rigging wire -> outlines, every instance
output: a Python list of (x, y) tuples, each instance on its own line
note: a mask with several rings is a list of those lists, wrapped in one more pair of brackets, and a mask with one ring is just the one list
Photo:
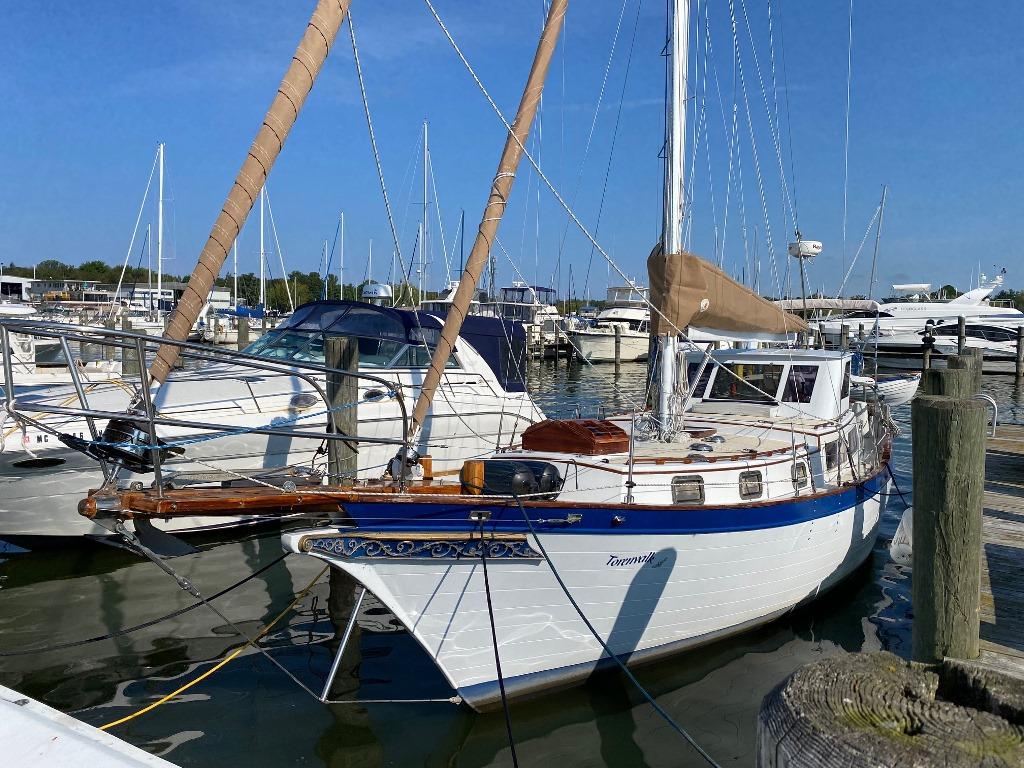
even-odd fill
[(266, 203), (277, 253), (282, 270), (282, 274), (285, 284), (286, 294), (288, 298), (291, 311), (294, 312), (295, 308), (295, 298), (289, 285), (288, 276), (283, 255), (281, 248), (270, 199), (269, 186), (265, 183), (264, 188), (266, 195)]
[[(599, 204), (594, 227), (594, 235), (598, 233), (603, 212), (619, 131), (625, 98), (637, 35), (643, 0), (638, 0), (637, 9), (624, 71), (621, 91), (615, 119)], [(590, 250), (584, 282), (584, 294), (589, 296), (589, 281), (594, 253), (593, 244)]]
[[(544, 183), (577, 228), (593, 245), (606, 261), (608, 265), (627, 285), (634, 286), (634, 282), (625, 273), (600, 244), (579, 218), (541, 168), (527, 148), (516, 136), (510, 124), (490, 94), (438, 13), (431, 0), (423, 0), (441, 30), (478, 88), (508, 133), (512, 136), (522, 153), (537, 173), (539, 179)], [(728, 367), (711, 358), (709, 351), (692, 342), (684, 331), (671, 322), (659, 308), (648, 298), (644, 298), (644, 302), (651, 311), (658, 314), (678, 335), (681, 340), (729, 375), (750, 386), (750, 382), (744, 380)], [(770, 402), (778, 402), (775, 397), (755, 387), (757, 392), (766, 396)], [(775, 266), (773, 257), (773, 271)]]
[[(73, 648), (111, 639), (132, 633), (155, 625), (187, 613), (203, 605), (202, 601), (197, 601), (189, 605), (157, 618), (138, 624), (113, 631), (105, 634), (76, 641), (72, 641), (55, 644), (12, 651), (0, 652), (0, 658), (29, 655)], [(284, 553), (259, 569), (253, 572), (231, 585), (211, 595), (207, 600), (215, 600), (233, 591), (262, 574), (285, 559), (290, 553)]]
[(847, 241), (848, 201), (849, 173), (849, 152), (852, 70), (853, 26), (854, 0), (849, 0), (848, 58), (845, 119), (844, 158), (843, 208), (842, 231), (842, 254), (844, 273), (846, 268)]
[(486, 554), (489, 545), (484, 539), (483, 520), (480, 524), (481, 547), (480, 555), (484, 581), (484, 586), (495, 661), (495, 665), (507, 734), (513, 767), (518, 768), (519, 764), (515, 746), (515, 740), (513, 734), (510, 710), (501, 665), (499, 647), (497, 637), (487, 563)]
[(314, 578), (289, 604), (286, 608), (282, 611), (256, 635), (250, 639), (246, 636), (246, 642), (208, 670), (177, 689), (154, 702), (126, 716), (100, 726), (99, 729), (104, 731), (132, 720), (168, 702), (208, 677), (234, 659), (250, 646), (264, 653), (268, 658), (272, 658), (258, 643), (273, 627), (291, 611), (294, 606), (308, 594), (320, 579), (328, 570), (330, 566), (325, 566)]
[[(358, 83), (379, 183), (384, 201), (390, 231), (395, 251), (402, 273), (406, 274), (406, 267), (402, 253), (387, 189), (370, 110), (359, 56), (353, 17), (350, 9), (347, 18), (351, 44)], [(403, 286), (412, 294), (411, 285), (407, 278)], [(400, 297), (395, 297), (396, 304)]]
[[(570, 206), (575, 204), (581, 184), (583, 172), (589, 156), (597, 122), (599, 117), (620, 32), (627, 1), (622, 0), (613, 36), (608, 58), (606, 63), (598, 96), (584, 148), (584, 152), (577, 173), (573, 191), (570, 197)], [(570, 222), (567, 218), (559, 243), (558, 256), (559, 260), (563, 253)], [(564, 52), (563, 54), (563, 67), (564, 65)]]
[[(154, 174), (156, 169), (160, 151), (158, 146), (146, 185), (142, 201), (140, 205), (125, 259), (114, 295), (117, 296), (120, 290), (137, 235), (141, 219), (147, 200)], [(113, 317), (116, 303), (112, 300), (110, 314), (108, 317)]]

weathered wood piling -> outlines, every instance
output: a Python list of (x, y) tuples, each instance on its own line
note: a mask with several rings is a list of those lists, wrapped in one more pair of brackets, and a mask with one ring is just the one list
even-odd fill
[[(948, 369), (924, 371), (921, 394), (912, 404), (914, 494), (913, 521), (913, 622), (912, 661), (908, 662), (888, 653), (857, 653), (828, 658), (799, 669), (764, 699), (758, 721), (758, 765), (764, 768), (796, 768), (854, 766), (899, 767), (1024, 766), (1024, 665), (1016, 654), (1017, 641), (999, 649), (982, 641), (983, 586), (990, 604), (997, 590), (1004, 605), (994, 613), (1006, 613), (1006, 579), (1013, 576), (1004, 567), (993, 576), (992, 552), (982, 538), (985, 500), (987, 408), (976, 396), (980, 383), (981, 357), (969, 349), (964, 354), (948, 358)], [(1014, 560), (1019, 566), (1024, 557), (1000, 553), (1004, 561)], [(997, 623), (1012, 625), (1015, 620), (1003, 616)], [(983, 572), (983, 551), (989, 560)]]
[(850, 766), (871, 766), (875, 768), (962, 768), (1024, 766), (1024, 680), (950, 659), (934, 666), (907, 662), (888, 652), (848, 654), (826, 658), (803, 667), (769, 693), (762, 704), (757, 724), (757, 765), (761, 768), (846, 768)]
[[(122, 376), (137, 376), (140, 372), (140, 365), (138, 353), (135, 347), (133, 339), (125, 339), (132, 346), (128, 348), (122, 348)], [(127, 316), (122, 319), (122, 330), (126, 332), (131, 332), (133, 328), (132, 322)]]
[(944, 390), (945, 394), (924, 394), (914, 399), (912, 409), (914, 507), (913, 512), (913, 659), (929, 662), (948, 657), (975, 659), (979, 654), (981, 525), (985, 469), (985, 438), (987, 410), (984, 402), (970, 398), (974, 393), (969, 370), (948, 369), (927, 371), (929, 392)]
[[(331, 413), (328, 422), (332, 431), (339, 434), (354, 435), (358, 434), (358, 379), (354, 376), (332, 373), (327, 375), (327, 389), (328, 403)], [(328, 468), (330, 484), (339, 485), (346, 479), (354, 478), (357, 468), (358, 455), (355, 443), (331, 439), (328, 443)], [(325, 339), (325, 361), (327, 366), (338, 371), (358, 372), (359, 358), (358, 339), (350, 337), (330, 336)]]

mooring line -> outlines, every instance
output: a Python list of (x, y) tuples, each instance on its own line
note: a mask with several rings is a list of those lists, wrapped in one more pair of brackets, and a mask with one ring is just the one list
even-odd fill
[(493, 646), (496, 669), (502, 706), (504, 714), (507, 736), (514, 768), (519, 766), (513, 733), (510, 710), (501, 665), (488, 573), (486, 554), (489, 545), (484, 538), (484, 520), (480, 519), (481, 548), (480, 552), (484, 581), (484, 585)]
[(696, 741), (686, 730), (673, 719), (665, 709), (661, 707), (633, 674), (628, 667), (611, 649), (584, 613), (570, 592), (541, 541), (518, 495), (513, 494), (522, 515), (541, 553), (560, 587), (575, 610), (592, 635), (647, 701), (672, 729), (691, 745), (713, 768), (722, 768)]
[[(22, 656), (68, 649), (106, 640), (125, 635), (147, 628), (187, 613), (203, 605), (203, 601), (198, 601), (190, 605), (176, 610), (168, 614), (139, 624), (124, 628), (102, 635), (75, 641), (71, 641), (47, 646), (0, 652), (0, 658)], [(286, 558), (290, 553), (285, 553), (279, 557), (230, 586), (225, 588), (210, 596), (209, 600), (215, 600), (233, 591), (262, 574)]]
[(294, 606), (308, 594), (330, 567), (326, 565), (303, 590), (268, 624), (253, 638), (247, 639), (245, 643), (205, 672), (157, 701), (133, 713), (111, 722), (98, 727), (103, 731), (134, 719), (158, 707), (199, 683), (230, 662), (247, 648), (251, 646), (266, 654), (266, 651), (257, 645), (259, 640), (267, 634), (283, 618), (289, 613)]

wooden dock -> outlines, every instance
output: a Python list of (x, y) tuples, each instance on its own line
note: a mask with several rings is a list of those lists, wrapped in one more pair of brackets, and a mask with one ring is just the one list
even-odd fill
[(981, 584), (981, 639), (982, 661), (986, 664), (1024, 677), (1024, 426), (1007, 425), (997, 427), (995, 438), (988, 439), (982, 535)]

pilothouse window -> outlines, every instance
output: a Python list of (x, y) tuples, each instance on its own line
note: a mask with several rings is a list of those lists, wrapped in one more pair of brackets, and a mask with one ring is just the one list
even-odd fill
[(818, 370), (818, 366), (792, 365), (787, 378), (783, 396), (783, 402), (810, 403), (812, 396)]
[(751, 402), (775, 402), (782, 379), (783, 365), (754, 365), (742, 363), (729, 363), (716, 371), (707, 400), (731, 400)]

